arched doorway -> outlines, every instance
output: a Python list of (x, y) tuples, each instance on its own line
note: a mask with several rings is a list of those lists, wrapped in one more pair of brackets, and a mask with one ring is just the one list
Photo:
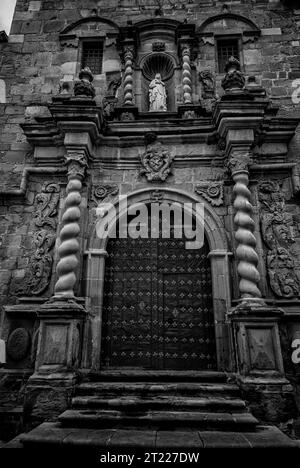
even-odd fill
[(186, 250), (186, 239), (164, 238), (153, 239), (149, 237), (136, 239), (126, 238), (110, 239), (108, 243), (104, 282), (102, 328), (101, 366), (106, 367), (132, 367), (154, 369), (196, 369), (201, 370), (216, 369), (216, 349), (212, 291), (211, 265), (208, 256), (210, 248), (206, 239), (203, 246), (196, 250)]

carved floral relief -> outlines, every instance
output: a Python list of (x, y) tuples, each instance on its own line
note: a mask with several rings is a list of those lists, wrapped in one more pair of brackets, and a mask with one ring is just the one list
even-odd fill
[(40, 295), (45, 291), (49, 284), (51, 277), (53, 262), (53, 249), (56, 238), (57, 216), (57, 211), (60, 195), (60, 188), (58, 184), (52, 183), (46, 183), (41, 192), (36, 195), (35, 200), (35, 204), (36, 210), (34, 218), (34, 223), (38, 230), (34, 232), (32, 244), (34, 248), (34, 252), (31, 258), (24, 277), (21, 283), (16, 281), (12, 284), (11, 293), (17, 295)]
[(285, 200), (278, 181), (264, 181), (259, 184), (259, 199), (261, 206), (261, 225), (262, 235), (264, 242), (268, 248), (267, 259), (267, 269), (271, 288), (276, 295), (280, 297), (292, 297), (299, 294), (300, 287), (300, 283), (295, 271), (295, 264), (291, 248), (295, 240), (293, 234), (293, 228), (285, 210)]

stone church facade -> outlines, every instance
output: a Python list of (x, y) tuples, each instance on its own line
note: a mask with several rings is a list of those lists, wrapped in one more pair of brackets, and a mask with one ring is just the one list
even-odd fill
[[(249, 410), (237, 416), (239, 429), (244, 423), (248, 432), (254, 423), (273, 424), (297, 432), (300, 366), (292, 360), (293, 346), (300, 338), (300, 245), (298, 95), (300, 72), (300, 11), (289, 1), (226, 2), (209, 0), (184, 2), (145, 0), (34, 1), (18, 0), (10, 35), (0, 34), (1, 202), (0, 232), (1, 236), (1, 339), (5, 341), (6, 363), (0, 370), (0, 412), (11, 437), (47, 419), (53, 420), (63, 412), (62, 423), (75, 426), (85, 412), (76, 415), (77, 387), (104, 382), (151, 380), (205, 382), (224, 382), (224, 392), (233, 384)], [(106, 225), (98, 210), (108, 202), (117, 215), (112, 227), (119, 226), (125, 212), (120, 200), (126, 194), (128, 207), (175, 204), (190, 206), (194, 222), (204, 225), (204, 242), (200, 249), (185, 249), (185, 238), (102, 238), (99, 233)], [(198, 202), (205, 208), (200, 216), (194, 209)], [(23, 440), (31, 445), (30, 433)], [(163, 90), (160, 102), (155, 93)]]

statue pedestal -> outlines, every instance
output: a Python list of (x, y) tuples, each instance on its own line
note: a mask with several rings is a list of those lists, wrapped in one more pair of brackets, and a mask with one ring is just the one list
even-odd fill
[(241, 303), (231, 311), (228, 317), (232, 325), (234, 346), (236, 355), (237, 367), (237, 379), (244, 398), (251, 402), (250, 406), (255, 416), (269, 422), (281, 421), (290, 418), (295, 410), (295, 405), (292, 387), (285, 376), (281, 348), (278, 323), (283, 313), (280, 309), (253, 302), (247, 304)]

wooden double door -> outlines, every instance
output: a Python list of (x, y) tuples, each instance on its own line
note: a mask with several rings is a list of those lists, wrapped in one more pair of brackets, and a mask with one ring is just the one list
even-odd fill
[(101, 365), (105, 367), (124, 367), (150, 369), (193, 369), (204, 370), (216, 368), (216, 352), (210, 262), (208, 258), (209, 249), (206, 240), (201, 250), (186, 250), (185, 239), (142, 239), (110, 239), (108, 243), (104, 288), (101, 358)]

